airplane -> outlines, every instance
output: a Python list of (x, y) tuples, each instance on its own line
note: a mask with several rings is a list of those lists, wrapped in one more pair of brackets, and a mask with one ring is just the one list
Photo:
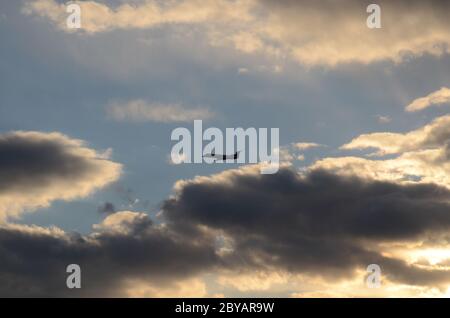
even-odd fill
[(206, 154), (202, 157), (207, 158), (212, 158), (215, 160), (213, 161), (220, 160), (224, 161), (230, 159), (236, 160), (238, 158), (240, 151), (235, 152), (233, 155), (219, 154), (215, 154), (215, 151), (214, 151), (210, 154)]

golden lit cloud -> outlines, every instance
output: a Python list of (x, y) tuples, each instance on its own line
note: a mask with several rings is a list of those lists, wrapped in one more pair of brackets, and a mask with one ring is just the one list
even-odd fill
[(380, 132), (360, 135), (341, 147), (344, 150), (367, 149), (376, 151), (371, 153), (369, 157), (388, 155), (397, 155), (393, 158), (372, 160), (365, 158), (352, 156), (320, 159), (309, 168), (314, 169), (327, 169), (343, 175), (353, 175), (378, 180), (383, 180), (404, 183), (433, 183), (450, 188), (450, 152), (449, 148), (450, 134), (450, 115), (445, 115), (434, 120), (430, 123), (413, 131), (401, 133)]
[[(240, 0), (236, 1), (218, 0), (209, 1), (189, 0), (172, 1), (168, 3), (148, 0), (136, 5), (122, 4), (114, 8), (102, 3), (91, 1), (79, 1), (82, 11), (82, 30), (90, 34), (120, 29), (143, 29), (174, 25), (184, 25), (204, 34), (206, 41), (216, 47), (231, 47), (245, 54), (263, 54), (271, 57), (278, 61), (288, 58), (308, 66), (322, 65), (327, 66), (335, 66), (342, 63), (358, 63), (367, 64), (379, 61), (388, 60), (398, 63), (413, 56), (428, 54), (438, 56), (447, 52), (447, 48), (450, 43), (450, 24), (445, 13), (449, 11), (445, 2), (436, 6), (426, 2), (416, 2), (412, 5), (406, 1), (381, 1), (382, 29), (369, 29), (365, 23), (368, 16), (365, 4), (359, 1), (338, 2), (334, 1), (296, 1)], [(59, 4), (54, 0), (29, 0), (22, 10), (27, 14), (45, 17), (65, 31), (73, 31), (64, 26), (67, 17), (64, 4)]]
[(393, 133), (387, 132), (373, 133), (360, 135), (341, 147), (341, 149), (347, 150), (360, 149), (374, 149), (378, 152), (371, 154), (380, 156), (390, 154), (395, 154), (409, 151), (439, 148), (443, 147), (448, 141), (450, 137), (450, 115), (445, 115), (434, 120), (430, 123), (418, 129), (405, 133)]
[(146, 281), (141, 279), (133, 280), (127, 280), (122, 288), (126, 297), (141, 298), (155, 297), (160, 298), (189, 298), (210, 297), (207, 292), (206, 283), (200, 278), (190, 278), (167, 284), (156, 283), (151, 281)]
[(231, 272), (227, 274), (222, 274), (218, 276), (217, 280), (220, 285), (226, 286), (230, 286), (242, 292), (260, 291), (264, 291), (273, 290), (275, 287), (275, 285), (284, 285), (289, 281), (290, 275), (284, 272), (278, 271), (275, 268), (274, 270), (260, 271), (258, 270), (241, 273), (235, 273)]
[(418, 98), (411, 102), (405, 109), (409, 112), (416, 112), (432, 106), (441, 106), (445, 104), (450, 104), (450, 89), (443, 86), (442, 88), (424, 97)]

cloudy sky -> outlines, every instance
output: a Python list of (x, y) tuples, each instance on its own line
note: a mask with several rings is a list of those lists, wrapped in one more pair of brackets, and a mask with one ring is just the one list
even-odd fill
[[(366, 24), (368, 1), (222, 0), (102, 0), (80, 1), (82, 29), (68, 29), (65, 0), (0, 1), (0, 276), (0, 296), (216, 297), (241, 296), (299, 297), (435, 297), (450, 295), (450, 24), (448, 1), (380, 1), (382, 29), (369, 29)], [(195, 119), (202, 119), (204, 127), (251, 127), (280, 128), (281, 167), (277, 174), (262, 175), (257, 164), (173, 164), (170, 159), (172, 130), (178, 127), (192, 128)], [(82, 289), (66, 288), (66, 265), (80, 264), (82, 272)], [(380, 288), (367, 288), (367, 265), (378, 264), (382, 272)]]

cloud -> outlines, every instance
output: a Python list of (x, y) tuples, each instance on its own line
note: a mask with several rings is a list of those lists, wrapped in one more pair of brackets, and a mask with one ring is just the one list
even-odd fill
[(155, 285), (150, 282), (140, 280), (140, 279), (128, 281), (125, 286), (125, 293), (126, 297), (131, 297), (146, 298), (150, 297), (157, 298), (189, 298), (212, 297), (208, 294), (205, 282), (200, 278), (190, 278), (182, 280), (176, 281), (162, 286)]
[(107, 115), (118, 121), (124, 121), (145, 122), (147, 121), (169, 123), (174, 122), (189, 122), (200, 119), (203, 120), (208, 119), (214, 116), (212, 112), (206, 108), (201, 108), (199, 107), (190, 109), (186, 108), (179, 104), (166, 104), (150, 102), (147, 102), (143, 100), (134, 100), (123, 104), (116, 102), (110, 103), (107, 107)]
[[(340, 148), (346, 150), (365, 149), (376, 150), (368, 154), (371, 159), (353, 156), (318, 159), (309, 169), (325, 169), (343, 175), (352, 175), (375, 180), (382, 180), (404, 184), (415, 183), (433, 183), (450, 189), (450, 136), (450, 116), (446, 115), (437, 118), (430, 123), (413, 131), (402, 133), (379, 132), (360, 135)], [(389, 154), (390, 158), (375, 158)]]
[(432, 106), (438, 106), (450, 103), (450, 89), (443, 86), (442, 88), (424, 97), (418, 98), (411, 102), (405, 109), (409, 112), (416, 112)]
[(264, 271), (256, 270), (254, 271), (245, 272), (237, 274), (233, 272), (225, 273), (219, 276), (217, 280), (220, 285), (227, 286), (231, 286), (242, 292), (257, 291), (267, 291), (274, 288), (274, 285), (286, 285), (291, 277), (287, 274), (282, 272), (272, 271)]
[[(355, 1), (338, 2), (334, 1), (274, 1), (268, 0), (263, 2), (272, 10), (265, 28), (266, 32), (270, 38), (286, 45), (292, 57), (303, 64), (310, 65), (318, 65), (335, 66), (342, 63), (355, 63), (368, 64), (385, 60), (392, 61), (398, 63), (409, 57), (427, 54), (439, 55), (447, 51), (446, 47), (450, 40), (449, 26), (439, 9), (448, 10), (447, 4), (437, 1), (426, 4), (415, 1), (413, 3), (405, 1), (381, 1), (377, 2), (381, 7), (382, 29), (369, 29), (366, 25), (366, 3)], [(423, 29), (418, 31), (420, 25)]]
[(278, 154), (281, 163), (285, 165), (290, 165), (296, 160), (301, 161), (305, 160), (305, 155), (298, 152), (325, 146), (320, 144), (309, 142), (299, 142), (297, 143), (292, 143), (285, 145), (281, 146), (275, 150)]
[(109, 202), (106, 202), (97, 208), (99, 209), (97, 209), (99, 213), (104, 213), (108, 214), (115, 213), (117, 210), (113, 203)]
[[(373, 180), (366, 180), (355, 176), (349, 177), (340, 176), (322, 169), (312, 170), (306, 174), (299, 173), (290, 167), (286, 167), (274, 176), (257, 175), (257, 166), (248, 166), (243, 168), (230, 170), (207, 177), (197, 177), (191, 180), (176, 182), (174, 198), (168, 199), (163, 206), (164, 215), (170, 220), (174, 220), (182, 229), (191, 226), (205, 225), (239, 234), (245, 234), (245, 229), (252, 229), (245, 238), (251, 238), (255, 234), (276, 238), (282, 237), (290, 231), (298, 231), (302, 236), (315, 235), (335, 237), (341, 236), (353, 239), (410, 239), (425, 233), (427, 229), (438, 229), (441, 225), (447, 227), (448, 220), (438, 221), (440, 217), (447, 218), (445, 210), (448, 206), (449, 190), (432, 184), (420, 185), (404, 185)], [(209, 200), (197, 198), (210, 198), (216, 192), (225, 194), (213, 200), (216, 208), (212, 212), (205, 208), (211, 204)], [(432, 212), (419, 206), (427, 207), (429, 202), (440, 216), (431, 217)], [(402, 223), (412, 212), (415, 217), (402, 225), (394, 226), (392, 222)], [(407, 208), (408, 204), (416, 205), (416, 209)], [(249, 199), (258, 196), (258, 202)], [(331, 208), (319, 209), (323, 205)], [(240, 208), (241, 203), (248, 208)], [(313, 224), (321, 224), (317, 228)], [(273, 225), (267, 228), (268, 223)]]
[[(383, 285), (390, 291), (397, 290), (405, 295), (442, 295), (450, 282), (449, 268), (442, 256), (437, 263), (426, 257), (429, 249), (448, 245), (450, 225), (450, 188), (439, 183), (439, 177), (449, 178), (445, 128), (448, 118), (444, 116), (415, 131), (421, 138), (412, 138), (396, 145), (396, 158), (373, 160), (355, 157), (325, 158), (300, 172), (291, 165), (282, 165), (276, 175), (261, 175), (259, 165), (249, 165), (215, 174), (175, 182), (173, 195), (162, 202), (157, 219), (153, 220), (145, 213), (133, 211), (121, 211), (109, 214), (87, 234), (68, 233), (56, 227), (47, 228), (7, 223), (0, 225), (0, 295), (21, 296), (206, 296), (215, 291), (207, 282), (215, 280), (217, 292), (261, 293), (276, 290), (296, 296), (315, 295), (291, 288), (291, 281), (303, 281), (316, 287), (317, 295), (324, 295), (324, 289), (329, 295), (356, 296), (345, 292), (345, 285), (359, 291), (359, 295), (383, 295), (382, 291), (367, 291), (363, 286), (367, 264), (379, 264), (382, 269)], [(69, 290), (64, 286), (66, 265), (74, 263), (82, 267), (83, 286), (82, 290)], [(73, 146), (76, 154), (81, 144), (64, 136), (43, 134), (48, 139), (60, 138)], [(404, 179), (410, 168), (425, 172), (419, 181)], [(38, 183), (40, 173), (26, 173)], [(399, 178), (379, 177), (397, 173)], [(44, 175), (64, 174), (51, 170)], [(387, 145), (383, 141), (377, 144), (381, 150)], [(57, 162), (57, 154), (50, 157)]]
[(323, 168), (341, 175), (354, 175), (375, 180), (381, 180), (404, 184), (419, 184), (433, 183), (450, 189), (450, 177), (448, 172), (450, 168), (449, 153), (447, 146), (446, 148), (416, 151), (407, 152), (391, 159), (378, 160), (373, 160), (357, 157), (335, 157), (322, 159), (314, 163), (311, 168)]
[[(130, 290), (130, 282), (138, 280), (147, 282), (148, 289), (153, 287), (161, 292), (172, 285), (211, 265), (215, 259), (214, 248), (207, 242), (199, 239), (191, 241), (181, 240), (178, 236), (162, 226), (154, 225), (145, 214), (126, 211), (122, 211), (109, 216), (101, 223), (95, 226), (93, 232), (86, 236), (74, 233), (67, 233), (57, 228), (49, 228), (12, 224), (0, 226), (0, 280), (0, 296), (73, 296), (136, 296), (146, 291)], [(67, 264), (79, 264), (82, 270), (82, 288), (78, 290), (70, 290), (65, 285)]]
[(121, 173), (121, 165), (105, 159), (94, 150), (87, 148), (81, 140), (72, 139), (60, 133), (50, 133), (17, 131), (0, 135), (0, 218), (3, 222), (7, 217), (17, 217), (23, 212), (32, 210), (42, 207), (48, 207), (55, 200), (71, 200), (87, 196), (96, 190), (118, 179)]
[(391, 122), (393, 120), (388, 116), (376, 115), (378, 123), (382, 124), (386, 124)]
[(294, 144), (294, 147), (299, 150), (305, 150), (313, 148), (322, 147), (323, 145), (315, 143), (307, 142), (299, 142)]
[(450, 141), (450, 115), (446, 115), (437, 118), (430, 123), (413, 131), (406, 133), (397, 133), (383, 132), (366, 134), (360, 135), (341, 147), (341, 149), (349, 150), (358, 149), (374, 149), (378, 151), (372, 155), (379, 155), (396, 154), (408, 151), (438, 148), (447, 145)]
[[(162, 204), (161, 222), (154, 223), (146, 214), (132, 211), (122, 211), (109, 215), (87, 235), (65, 232), (60, 229), (10, 224), (0, 226), (0, 294), (11, 296), (140, 296), (168, 296), (178, 287), (186, 295), (205, 296), (209, 291), (202, 277), (208, 273), (215, 274), (218, 284), (246, 292), (269, 290), (298, 275), (336, 281), (353, 280), (368, 264), (377, 263), (383, 268), (383, 280), (392, 284), (441, 288), (449, 283), (448, 271), (437, 266), (425, 269), (416, 264), (407, 262), (395, 254), (395, 249), (389, 249), (389, 244), (410, 244), (432, 238), (441, 238), (450, 228), (449, 207), (450, 190), (433, 185), (406, 185), (341, 176), (321, 169), (302, 174), (290, 167), (282, 167), (276, 175), (260, 175), (258, 166), (246, 166), (210, 176), (176, 182), (174, 195)], [(64, 286), (66, 265), (73, 263), (80, 264), (83, 275), (83, 289), (70, 291)], [(186, 289), (184, 283), (195, 282), (195, 290)]]
[[(448, 213), (450, 192), (434, 185), (402, 185), (339, 176), (322, 170), (301, 174), (290, 168), (283, 167), (276, 175), (260, 175), (258, 167), (249, 166), (206, 177), (177, 182), (175, 194), (162, 204), (162, 224), (153, 223), (145, 213), (122, 211), (109, 215), (87, 235), (65, 232), (57, 228), (7, 224), (0, 227), (0, 294), (6, 296), (169, 296), (178, 287), (180, 296), (206, 296), (209, 291), (203, 278), (208, 273), (216, 275), (217, 283), (225, 288), (231, 287), (242, 292), (269, 291), (272, 286), (279, 286), (299, 275), (311, 278), (317, 277), (334, 282), (354, 279), (368, 264), (377, 263), (382, 267), (385, 282), (440, 288), (449, 283), (448, 271), (437, 267), (423, 269), (391, 254), (382, 244), (420, 241), (428, 237), (438, 237), (449, 230), (450, 220)], [(65, 287), (65, 267), (72, 262), (82, 267), (82, 290), (70, 290)], [(195, 291), (184, 287), (190, 282), (195, 284)]]
[[(80, 5), (82, 14), (82, 29), (89, 33), (107, 32), (116, 29), (144, 29), (156, 27), (166, 24), (197, 24), (206, 23), (214, 21), (231, 21), (239, 19), (247, 20), (246, 15), (248, 15), (249, 1), (240, 1), (232, 2), (224, 0), (216, 0), (206, 4), (202, 1), (196, 0), (192, 0), (174, 1), (168, 4), (163, 4), (157, 1), (144, 1), (140, 4), (134, 5), (124, 3), (114, 8), (102, 3), (93, 1), (73, 1)], [(66, 6), (58, 3), (54, 0), (35, 0), (26, 2), (23, 8), (24, 14), (35, 14), (49, 19), (56, 24), (63, 30), (70, 31), (65, 24), (67, 19)]]
[(144, 231), (152, 225), (151, 221), (145, 213), (140, 213), (129, 211), (122, 211), (113, 213), (108, 216), (99, 224), (92, 226), (97, 232), (114, 233), (125, 235), (129, 235), (134, 233), (138, 233)]
[[(367, 17), (366, 8), (367, 4), (354, 0), (343, 3), (334, 1), (300, 1), (244, 0), (234, 1), (218, 0), (205, 2), (197, 0), (183, 0), (164, 3), (148, 0), (136, 5), (124, 4), (114, 7), (99, 2), (89, 1), (78, 2), (82, 10), (82, 29), (90, 35), (120, 29), (143, 29), (167, 27), (181, 25), (187, 30), (202, 34), (206, 42), (215, 47), (230, 47), (243, 54), (262, 54), (278, 61), (289, 59), (308, 66), (325, 66), (332, 67), (344, 63), (355, 63), (367, 64), (386, 60), (399, 63), (410, 58), (429, 54), (437, 56), (447, 53), (450, 42), (450, 24), (445, 13), (450, 9), (446, 1), (380, 1), (382, 25), (382, 29), (369, 29), (366, 24)], [(63, 30), (74, 31), (66, 28), (65, 23), (67, 16), (64, 5), (52, 0), (29, 0), (24, 4), (23, 13), (46, 18)]]
[(379, 243), (420, 241), (428, 235), (441, 235), (448, 231), (450, 224), (448, 214), (450, 191), (435, 185), (406, 185), (341, 176), (322, 170), (316, 170), (303, 175), (290, 168), (282, 168), (277, 174), (270, 176), (259, 175), (256, 167), (246, 167), (207, 177), (198, 177), (188, 181), (177, 182), (175, 196), (163, 204), (163, 215), (168, 219), (168, 223), (179, 233), (195, 233), (204, 228), (222, 233), (231, 243), (230, 251), (223, 259), (233, 268), (245, 268), (268, 269), (338, 278), (352, 277), (357, 269), (364, 269), (368, 264), (377, 263), (382, 267), (389, 280), (415, 285), (448, 283), (448, 272), (437, 270), (428, 272), (394, 257), (385, 257)]

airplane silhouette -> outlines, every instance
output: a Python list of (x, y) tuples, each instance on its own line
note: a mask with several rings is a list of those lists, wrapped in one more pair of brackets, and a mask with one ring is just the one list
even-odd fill
[(235, 160), (238, 158), (240, 151), (235, 152), (233, 155), (219, 154), (215, 154), (215, 151), (214, 151), (210, 154), (205, 154), (203, 157), (216, 159), (214, 161), (218, 160), (222, 160), (224, 161), (229, 159), (233, 159)]

